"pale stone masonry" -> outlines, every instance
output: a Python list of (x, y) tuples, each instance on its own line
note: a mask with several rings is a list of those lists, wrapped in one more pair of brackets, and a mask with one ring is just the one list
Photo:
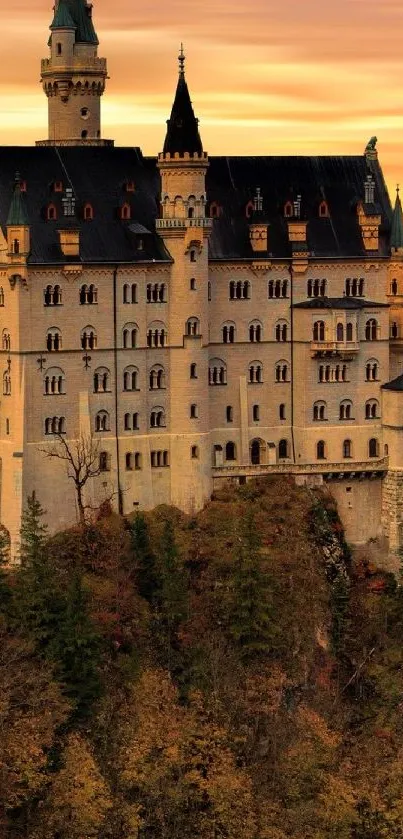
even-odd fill
[(97, 57), (98, 42), (87, 0), (58, 0), (51, 28), (50, 57), (42, 62), (42, 82), (48, 99), (49, 137), (34, 148), (0, 148), (0, 317), (3, 388), (0, 410), (0, 521), (9, 530), (14, 552), (26, 495), (35, 489), (54, 531), (76, 521), (75, 496), (64, 465), (43, 455), (59, 432), (70, 445), (82, 435), (92, 437), (99, 451), (101, 474), (88, 485), (86, 502), (94, 508), (109, 496), (123, 515), (167, 502), (189, 512), (200, 508), (222, 482), (243, 481), (254, 475), (286, 472), (313, 485), (329, 482), (351, 542), (387, 537), (392, 555), (401, 546), (403, 513), (403, 379), (401, 338), (403, 326), (403, 222), (399, 196), (393, 214), (373, 139), (360, 157), (209, 158), (202, 145), (185, 78), (183, 51), (179, 58), (179, 79), (163, 149), (157, 160), (143, 157), (139, 148), (115, 148), (101, 137), (100, 104), (107, 76), (106, 61)]

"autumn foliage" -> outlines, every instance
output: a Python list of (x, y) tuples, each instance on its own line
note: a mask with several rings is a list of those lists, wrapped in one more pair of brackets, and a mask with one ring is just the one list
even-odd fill
[(29, 498), (22, 528), (21, 566), (6, 568), (7, 545), (2, 536), (0, 550), (0, 839), (287, 839), (401, 839), (403, 832), (403, 595), (395, 579), (382, 571), (353, 565), (332, 498), (295, 487), (291, 480), (264, 479), (237, 489), (222, 490), (199, 514), (189, 517), (168, 506), (123, 520), (105, 508), (95, 522), (48, 538), (38, 497)]

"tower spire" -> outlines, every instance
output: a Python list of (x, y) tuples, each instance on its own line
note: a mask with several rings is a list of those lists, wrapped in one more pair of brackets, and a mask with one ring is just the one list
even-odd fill
[(193, 109), (185, 76), (185, 56), (182, 43), (178, 58), (179, 62), (179, 75), (174, 102), (172, 108), (170, 119), (167, 122), (167, 131), (164, 145), (163, 154), (168, 154), (172, 155), (179, 154), (182, 158), (185, 153), (192, 155), (203, 155), (203, 147), (198, 128), (198, 120), (195, 116)]
[(395, 205), (392, 218), (390, 245), (393, 251), (399, 250), (403, 248), (403, 218), (402, 207), (399, 193), (400, 189), (397, 184)]

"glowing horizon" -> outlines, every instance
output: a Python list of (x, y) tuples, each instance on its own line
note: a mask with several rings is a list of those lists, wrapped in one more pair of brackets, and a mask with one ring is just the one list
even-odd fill
[[(99, 55), (107, 58), (110, 77), (102, 103), (103, 137), (115, 139), (116, 144), (141, 146), (144, 155), (154, 155), (161, 150), (176, 83), (179, 42), (185, 43), (187, 77), (205, 148), (211, 154), (361, 154), (370, 136), (377, 135), (380, 160), (392, 197), (396, 182), (403, 182), (403, 163), (400, 159), (403, 130), (402, 96), (399, 84), (403, 69), (400, 39), (403, 10), (398, 0), (383, 0), (381, 8), (376, 0), (342, 0), (330, 8), (320, 0), (291, 0), (282, 5), (270, 0), (228, 2), (171, 0), (164, 8), (136, 8), (130, 0), (119, 0), (112, 9), (106, 0), (95, 0), (94, 21), (100, 42)], [(3, 38), (3, 62), (0, 89), (0, 144), (26, 145), (47, 137), (47, 102), (39, 84), (40, 59), (47, 56), (48, 29), (52, 16), (51, 0), (19, 0), (11, 8), (0, 10)]]

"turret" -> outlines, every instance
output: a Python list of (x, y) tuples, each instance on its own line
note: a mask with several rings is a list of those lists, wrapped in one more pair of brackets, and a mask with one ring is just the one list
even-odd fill
[(13, 195), (6, 224), (7, 230), (8, 260), (11, 270), (10, 277), (20, 276), (26, 281), (26, 267), (30, 249), (30, 227), (23, 194), (21, 191), (21, 180), (18, 172), (15, 177), (15, 181)]
[(51, 33), (49, 41), (50, 58), (41, 61), (41, 81), (48, 100), (48, 115), (49, 135), (47, 140), (38, 141), (37, 145), (113, 145), (112, 141), (101, 140), (101, 121), (100, 104), (107, 77), (106, 59), (97, 57), (98, 41), (92, 19), (92, 6), (85, 0), (56, 0), (55, 13), (50, 27)]

